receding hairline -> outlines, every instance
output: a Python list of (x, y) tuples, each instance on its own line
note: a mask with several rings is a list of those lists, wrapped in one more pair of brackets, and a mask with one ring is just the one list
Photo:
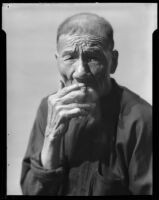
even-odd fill
[[(59, 26), (57, 32), (57, 44), (61, 35), (65, 35), (69, 34), (72, 35), (78, 33), (82, 34), (85, 32), (92, 32), (92, 35), (102, 35), (103, 33), (103, 38), (107, 39), (110, 43), (112, 49), (114, 46), (113, 33), (113, 29), (110, 23), (104, 18), (96, 14), (92, 13), (79, 13), (66, 18)], [(93, 27), (94, 25), (95, 27), (95, 28)]]

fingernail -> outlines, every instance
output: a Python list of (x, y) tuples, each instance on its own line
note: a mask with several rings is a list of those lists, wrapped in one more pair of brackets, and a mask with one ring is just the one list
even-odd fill
[(85, 85), (83, 84), (85, 83), (78, 83), (78, 84), (80, 87)]
[(85, 92), (86, 91), (86, 87), (84, 85), (81, 89)]

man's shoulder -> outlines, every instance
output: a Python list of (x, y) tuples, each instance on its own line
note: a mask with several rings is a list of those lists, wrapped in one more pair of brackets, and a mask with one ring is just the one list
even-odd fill
[(57, 92), (52, 92), (52, 93), (47, 95), (42, 98), (41, 99), (40, 105), (39, 108), (43, 113), (46, 113), (48, 109), (48, 100), (49, 96), (54, 94)]
[(152, 107), (147, 101), (142, 98), (137, 94), (126, 87), (121, 86), (123, 90), (121, 101), (121, 113), (124, 117), (133, 118), (135, 120), (140, 119), (138, 120), (142, 120), (146, 122), (147, 122), (151, 121), (152, 117)]

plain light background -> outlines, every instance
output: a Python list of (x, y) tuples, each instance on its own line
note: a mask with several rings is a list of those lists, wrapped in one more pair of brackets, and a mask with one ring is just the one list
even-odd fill
[(67, 17), (74, 14), (82, 12), (89, 12), (98, 14), (104, 17), (112, 24), (114, 31), (115, 48), (119, 51), (119, 61), (117, 70), (114, 76), (120, 85), (124, 85), (138, 94), (152, 104), (152, 33), (157, 27), (157, 4), (147, 3), (134, 4), (128, 3), (110, 3), (72, 4), (67, 3), (65, 4), (59, 3), (48, 4), (41, 3), (37, 4), (3, 4), (2, 11), (2, 27), (5, 31), (7, 35), (7, 195), (17, 195), (22, 193), (19, 185), (21, 169), (21, 164), (27, 145), (30, 133), (39, 103), (43, 97), (54, 91), (58, 88), (60, 78), (56, 64), (54, 54), (56, 46), (56, 33), (58, 25)]

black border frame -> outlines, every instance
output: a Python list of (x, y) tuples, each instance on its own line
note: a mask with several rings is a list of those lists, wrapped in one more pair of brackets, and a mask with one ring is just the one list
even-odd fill
[[(85, 2), (79, 1), (67, 1), (69, 2), (63, 1), (37, 1), (39, 0), (29, 1), (25, 0), (21, 1), (13, 1), (7, 0), (1, 3), (1, 31), (0, 43), (1, 45), (0, 54), (0, 58), (1, 64), (0, 71), (1, 79), (0, 77), (1, 101), (1, 113), (0, 111), (1, 116), (0, 125), (1, 129), (0, 138), (0, 159), (1, 163), (0, 178), (0, 199), (16, 199), (23, 198), (21, 199), (36, 198), (36, 200), (39, 196), (12, 195), (7, 195), (7, 156), (7, 99), (7, 84), (6, 77), (7, 79), (6, 60), (6, 45), (7, 39), (5, 31), (2, 30), (2, 4), (5, 3), (97, 3), (95, 2), (102, 3), (157, 3), (157, 11), (158, 19), (159, 17), (158, 10), (159, 12), (159, 3), (156, 1), (117, 1), (83, 1)], [(153, 195), (145, 195), (123, 196), (109, 196), (105, 197), (108, 198), (135, 199), (148, 199), (146, 198), (155, 199), (159, 199), (158, 191), (159, 189), (159, 176), (158, 172), (159, 168), (159, 153), (158, 149), (159, 143), (159, 113), (158, 115), (159, 107), (158, 105), (159, 101), (158, 96), (159, 90), (157, 87), (159, 83), (158, 79), (159, 79), (158, 69), (159, 67), (159, 33), (158, 29), (159, 25), (159, 21), (157, 20), (157, 30), (155, 30), (152, 36), (153, 38), (153, 50), (152, 48), (153, 55), (153, 64), (152, 77), (153, 87), (152, 94), (153, 124), (153, 180)], [(48, 198), (52, 199), (54, 197), (43, 196), (44, 198)]]

